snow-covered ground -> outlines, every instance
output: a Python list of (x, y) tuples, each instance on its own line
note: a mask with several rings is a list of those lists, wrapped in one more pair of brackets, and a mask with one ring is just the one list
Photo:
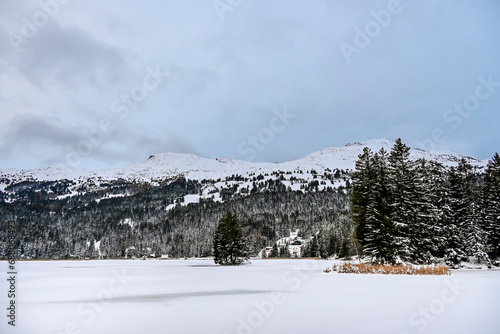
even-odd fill
[(16, 328), (8, 327), (6, 315), (7, 287), (5, 278), (1, 280), (3, 319), (0, 325), (0, 333), (52, 334), (69, 333), (142, 333), (146, 334), (159, 333), (420, 333), (500, 333), (500, 327), (496, 317), (500, 308), (500, 271), (474, 270), (457, 270), (450, 276), (395, 276), (322, 273), (333, 261), (301, 260), (254, 260), (251, 265), (232, 267), (215, 266), (210, 260), (101, 261), (18, 262), (17, 311)]

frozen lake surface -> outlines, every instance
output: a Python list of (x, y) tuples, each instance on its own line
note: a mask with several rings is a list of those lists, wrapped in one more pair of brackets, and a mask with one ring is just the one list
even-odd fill
[[(232, 267), (215, 266), (211, 260), (173, 260), (157, 261), (105, 260), (89, 261), (17, 262), (18, 277), (17, 316), (15, 329), (8, 325), (4, 314), (0, 328), (0, 333), (53, 334), (70, 333), (118, 333), (122, 334), (181, 333), (408, 333), (500, 333), (497, 314), (500, 308), (500, 271), (472, 270), (453, 271), (452, 276), (398, 276), (322, 273), (334, 261), (296, 260), (254, 260), (251, 265)], [(7, 285), (4, 279), (1, 285), (3, 305), (7, 303)]]

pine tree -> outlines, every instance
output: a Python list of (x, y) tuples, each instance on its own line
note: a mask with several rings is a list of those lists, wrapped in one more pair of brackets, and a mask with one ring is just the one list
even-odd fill
[(468, 164), (468, 172), (464, 181), (465, 182), (464, 187), (465, 195), (467, 199), (468, 207), (466, 219), (464, 223), (464, 231), (465, 239), (464, 241), (465, 251), (468, 256), (474, 256), (479, 259), (484, 259), (489, 261), (486, 244), (487, 240), (486, 234), (482, 227), (481, 189), (478, 183), (478, 176), (474, 173), (470, 164)]
[(500, 156), (496, 152), (492, 159), (489, 161), (485, 171), (484, 181), (482, 195), (482, 212), (483, 226), (487, 236), (487, 251), (491, 259), (500, 258)]
[(356, 170), (352, 177), (352, 188), (351, 203), (352, 217), (353, 221), (356, 225), (354, 235), (356, 240), (363, 245), (365, 244), (365, 237), (367, 221), (366, 217), (366, 213), (368, 205), (375, 172), (372, 166), (373, 155), (371, 151), (368, 147), (365, 147), (362, 154), (359, 155), (356, 164)]
[[(444, 202), (443, 213), (443, 227), (445, 239), (445, 257), (448, 262), (454, 264), (458, 264), (463, 257), (470, 255), (479, 255), (483, 253), (479, 245), (482, 243), (480, 239), (479, 226), (477, 220), (477, 194), (474, 188), (476, 187), (476, 176), (473, 172), (472, 166), (463, 158), (459, 163), (458, 167), (452, 167), (448, 175), (447, 190), (447, 195)], [(470, 240), (471, 234), (474, 239)]]
[(411, 238), (413, 253), (412, 258), (412, 262), (421, 263), (431, 263), (436, 261), (436, 257), (444, 257), (443, 247), (445, 239), (443, 235), (443, 229), (440, 223), (442, 220), (442, 199), (446, 196), (445, 189), (445, 172), (444, 167), (440, 163), (423, 159), (417, 160), (416, 175), (416, 183), (415, 190), (417, 199), (416, 206), (417, 212), (412, 230)]
[(310, 257), (311, 257), (311, 242), (306, 242), (304, 247), (301, 253), (301, 257), (305, 258)]
[(248, 255), (247, 244), (241, 227), (236, 216), (228, 212), (220, 219), (220, 220), (215, 232), (213, 243), (213, 248), (214, 260), (216, 264), (227, 265), (238, 265), (248, 259)]
[(309, 257), (320, 257), (320, 248), (317, 235), (315, 235), (312, 240), (311, 245)]
[(369, 201), (366, 210), (366, 226), (365, 239), (366, 245), (364, 248), (365, 252), (372, 257), (372, 262), (377, 263), (396, 263), (396, 243), (395, 236), (396, 228), (391, 219), (391, 209), (389, 203), (389, 198), (387, 162), (387, 152), (382, 148), (379, 152), (375, 154), (372, 160), (375, 176), (370, 191)]
[(280, 256), (279, 252), (279, 248), (277, 243), (276, 242), (273, 246), (272, 253), (271, 252), (271, 257), (276, 258), (278, 258)]
[(323, 235), (320, 233), (318, 236), (319, 252), (319, 256), (323, 259), (327, 259), (329, 256), (327, 248), (326, 241)]
[(414, 255), (418, 244), (416, 241), (418, 237), (415, 232), (416, 219), (418, 210), (418, 203), (416, 188), (416, 178), (415, 163), (409, 159), (410, 153), (410, 148), (403, 143), (398, 137), (390, 153), (388, 160), (387, 175), (388, 182), (387, 186), (390, 194), (389, 203), (391, 214), (391, 220), (395, 227), (396, 256), (405, 261), (413, 260)]
[(460, 258), (464, 256), (462, 240), (461, 218), (464, 218), (462, 213), (464, 209), (461, 199), (461, 181), (456, 168), (452, 167), (448, 174), (447, 187), (447, 196), (444, 203), (443, 210), (442, 223), (445, 240), (444, 249), (444, 255), (448, 262), (455, 264), (460, 263)]

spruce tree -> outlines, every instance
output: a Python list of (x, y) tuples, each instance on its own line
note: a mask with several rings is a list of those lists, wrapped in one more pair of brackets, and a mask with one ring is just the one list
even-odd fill
[(395, 235), (396, 229), (394, 224), (391, 219), (391, 208), (389, 204), (389, 199), (390, 195), (388, 187), (387, 152), (382, 148), (379, 152), (375, 154), (372, 160), (375, 176), (370, 191), (368, 203), (366, 210), (366, 226), (365, 239), (366, 245), (364, 249), (367, 254), (372, 257), (372, 262), (377, 263), (396, 263), (396, 245)]
[(278, 258), (280, 254), (278, 245), (276, 242), (273, 246), (272, 252), (271, 253), (271, 257), (276, 258)]
[(496, 152), (492, 159), (489, 161), (485, 171), (484, 181), (482, 195), (482, 214), (483, 224), (482, 224), (487, 236), (487, 251), (491, 259), (500, 258), (500, 156)]
[(318, 241), (318, 236), (316, 235), (314, 235), (311, 244), (310, 253), (309, 257), (320, 257), (320, 247)]
[(311, 242), (306, 242), (302, 252), (301, 257), (305, 258), (310, 257), (311, 257)]
[(473, 171), (472, 166), (468, 163), (468, 172), (464, 181), (464, 190), (468, 205), (467, 215), (464, 224), (464, 232), (465, 238), (464, 243), (465, 247), (465, 251), (468, 256), (474, 256), (479, 259), (485, 259), (489, 261), (486, 244), (487, 240), (486, 234), (482, 227), (481, 190), (478, 181), (478, 176)]
[(458, 264), (461, 257), (465, 256), (463, 249), (463, 245), (461, 223), (464, 217), (462, 213), (464, 209), (464, 205), (461, 199), (461, 193), (462, 193), (460, 176), (456, 169), (453, 166), (448, 174), (447, 187), (447, 191), (448, 195), (443, 208), (443, 222), (442, 222), (445, 239), (445, 246), (444, 255), (448, 262), (452, 264)]
[(352, 187), (351, 202), (352, 218), (355, 225), (355, 229), (354, 236), (357, 241), (363, 245), (365, 244), (365, 238), (367, 221), (366, 216), (367, 209), (370, 198), (370, 194), (374, 179), (375, 171), (372, 165), (373, 154), (369, 148), (365, 147), (362, 154), (359, 155), (356, 164), (356, 170), (352, 177)]
[[(474, 189), (476, 182), (476, 176), (473, 172), (472, 166), (464, 159), (462, 158), (457, 167), (452, 167), (448, 175), (447, 190), (447, 194), (444, 201), (442, 221), (445, 240), (445, 259), (452, 264), (457, 264), (466, 256), (481, 252), (476, 250), (474, 253), (471, 249), (482, 241), (476, 239), (476, 233), (479, 226), (477, 220), (477, 209), (476, 207), (477, 195)], [(472, 233), (475, 233), (474, 240), (468, 240)]]
[(435, 262), (437, 257), (443, 257), (444, 253), (443, 249), (445, 239), (443, 235), (443, 229), (441, 225), (442, 209), (442, 200), (446, 196), (445, 183), (445, 171), (443, 165), (434, 161), (428, 161), (424, 159), (417, 160), (415, 193), (417, 199), (416, 208), (417, 212), (414, 224), (411, 229), (411, 240), (413, 252), (412, 257), (412, 262), (421, 263), (430, 263)]
[(227, 212), (220, 220), (215, 232), (213, 243), (213, 250), (214, 260), (216, 264), (227, 265), (238, 265), (248, 259), (248, 252), (246, 240), (244, 236), (243, 231), (238, 221), (237, 217), (229, 212)]
[(324, 235), (320, 234), (318, 236), (319, 253), (319, 257), (323, 259), (327, 259), (329, 256), (327, 248), (326, 241), (324, 237)]
[(413, 260), (413, 256), (416, 250), (418, 242), (415, 242), (418, 237), (416, 229), (416, 220), (418, 209), (418, 202), (416, 188), (417, 183), (415, 167), (415, 162), (410, 160), (410, 148), (403, 143), (399, 137), (396, 141), (389, 155), (387, 171), (388, 189), (390, 194), (389, 203), (391, 214), (391, 220), (394, 225), (395, 229), (396, 256), (405, 261)]

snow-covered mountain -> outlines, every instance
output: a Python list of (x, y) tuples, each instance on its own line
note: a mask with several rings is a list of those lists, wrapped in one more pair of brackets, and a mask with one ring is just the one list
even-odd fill
[[(256, 163), (224, 158), (209, 159), (190, 154), (167, 153), (151, 155), (146, 161), (121, 168), (98, 170), (93, 170), (63, 167), (46, 167), (32, 170), (0, 169), (0, 184), (4, 183), (6, 178), (18, 182), (27, 180), (36, 181), (50, 181), (65, 180), (82, 181), (90, 178), (98, 180), (116, 180), (121, 179), (132, 182), (153, 182), (182, 175), (189, 179), (198, 180), (223, 178), (234, 174), (245, 175), (257, 173), (266, 173), (270, 174), (274, 171), (292, 172), (298, 170), (316, 170), (317, 172), (336, 169), (353, 170), (359, 154), (361, 154), (364, 147), (369, 147), (374, 153), (383, 147), (389, 152), (395, 142), (387, 139), (375, 139), (367, 141), (347, 144), (343, 147), (333, 147), (324, 149), (297, 160), (280, 163)], [(456, 165), (463, 156), (451, 153), (444, 153), (411, 149), (411, 159), (424, 158), (437, 161), (449, 166)], [(473, 165), (479, 167), (485, 166), (487, 162), (468, 157), (464, 157)]]
[[(318, 180), (317, 190), (327, 187), (337, 188), (344, 185), (348, 177), (348, 172), (354, 170), (356, 161), (365, 146), (376, 152), (383, 148), (390, 151), (395, 141), (384, 139), (374, 139), (368, 141), (348, 144), (343, 147), (327, 148), (297, 160), (280, 163), (254, 163), (224, 158), (208, 159), (189, 154), (166, 153), (152, 155), (144, 162), (120, 168), (101, 170), (93, 170), (62, 167), (50, 167), (28, 170), (5, 169), (0, 171), (0, 192), (12, 195), (3, 197), (5, 201), (14, 201), (16, 196), (12, 196), (18, 189), (24, 189), (32, 183), (65, 181), (62, 191), (47, 190), (54, 191), (53, 197), (60, 199), (89, 192), (104, 191), (111, 181), (155, 186), (167, 183), (180, 177), (194, 181), (213, 180), (205, 184), (201, 195), (191, 195), (184, 203), (194, 202), (212, 195), (221, 188), (238, 185), (238, 191), (251, 187), (255, 177), (260, 176), (259, 181), (273, 180), (279, 177), (282, 183), (293, 190), (302, 189), (301, 186), (314, 180)], [(424, 158), (437, 161), (449, 166), (456, 165), (463, 156), (456, 154), (424, 151), (417, 149), (411, 149), (411, 159)], [(483, 169), (487, 162), (468, 157), (465, 158), (473, 165)], [(126, 196), (128, 193), (109, 193), (105, 196)], [(227, 180), (233, 176), (239, 176), (238, 180)]]

